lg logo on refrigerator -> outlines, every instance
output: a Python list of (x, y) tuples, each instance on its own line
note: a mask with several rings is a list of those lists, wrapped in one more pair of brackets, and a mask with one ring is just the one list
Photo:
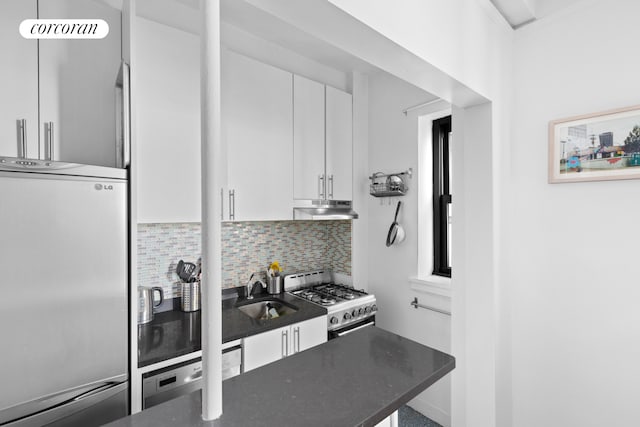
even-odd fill
[(109, 185), (105, 184), (96, 183), (94, 187), (97, 190), (112, 190), (114, 189), (113, 185)]

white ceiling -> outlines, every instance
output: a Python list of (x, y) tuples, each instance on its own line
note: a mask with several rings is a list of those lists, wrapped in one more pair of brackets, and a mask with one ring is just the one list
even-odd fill
[(546, 17), (573, 5), (581, 2), (585, 0), (490, 0), (511, 26), (516, 29), (522, 26), (532, 22)]
[[(221, 18), (223, 22), (222, 35), (223, 43), (232, 43), (231, 38), (227, 24), (260, 38), (276, 44), (284, 48), (342, 72), (350, 72), (354, 70), (370, 73), (377, 71), (366, 63), (334, 47), (311, 36), (300, 29), (296, 28), (261, 10), (244, 1), (232, 0), (221, 0)], [(200, 17), (198, 0), (137, 0), (136, 12), (139, 16), (195, 34), (199, 32)]]

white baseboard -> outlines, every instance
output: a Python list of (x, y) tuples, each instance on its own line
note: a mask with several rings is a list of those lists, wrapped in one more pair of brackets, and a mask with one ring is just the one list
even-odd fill
[(444, 427), (451, 427), (451, 416), (447, 413), (441, 409), (433, 405), (420, 396), (419, 396), (410, 401), (409, 401), (407, 405), (426, 416), (428, 418), (436, 422)]

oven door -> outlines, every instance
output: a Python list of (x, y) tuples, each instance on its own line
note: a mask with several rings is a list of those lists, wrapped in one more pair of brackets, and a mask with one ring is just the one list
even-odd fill
[(369, 326), (375, 326), (375, 316), (370, 316), (372, 317), (367, 318), (355, 323), (349, 325), (343, 328), (328, 331), (328, 338), (329, 340), (343, 336)]

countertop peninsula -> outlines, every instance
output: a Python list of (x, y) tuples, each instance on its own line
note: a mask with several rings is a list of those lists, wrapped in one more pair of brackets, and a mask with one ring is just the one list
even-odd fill
[(182, 426), (240, 427), (285, 427), (289, 426), (326, 427), (374, 426), (455, 368), (455, 359), (449, 355), (373, 326), (360, 330), (227, 380), (223, 381), (223, 416), (218, 420), (206, 422), (201, 419), (201, 395), (199, 391), (173, 400), (109, 424), (112, 427)]

